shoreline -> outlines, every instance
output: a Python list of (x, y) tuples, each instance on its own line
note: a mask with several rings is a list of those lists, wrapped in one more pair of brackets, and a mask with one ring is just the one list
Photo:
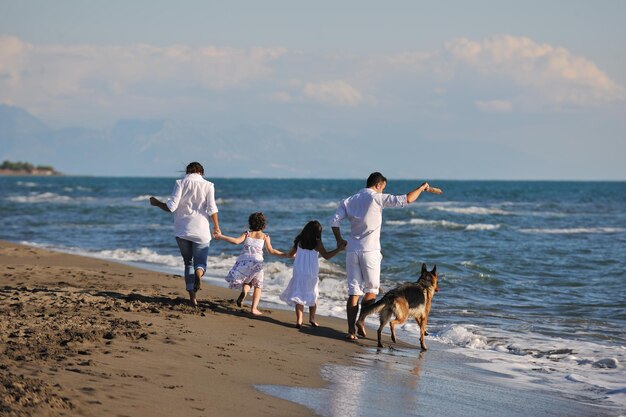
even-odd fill
[(204, 284), (199, 294), (199, 309), (188, 306), (182, 278), (97, 259), (54, 252), (0, 240), (0, 308), (5, 319), (0, 325), (0, 342), (5, 346), (0, 365), (3, 375), (0, 410), (6, 416), (39, 415), (176, 415), (185, 409), (204, 415), (241, 415), (247, 409), (260, 416), (316, 415), (305, 407), (261, 393), (254, 388), (254, 384), (281, 384), (312, 387), (325, 386), (318, 369), (325, 363), (347, 364), (360, 349), (359, 345), (344, 342), (338, 319), (319, 317), (320, 328), (296, 331), (291, 312), (262, 309), (265, 315), (257, 318), (236, 307), (230, 290)]
[[(200, 308), (189, 307), (182, 277), (109, 261), (0, 241), (0, 310), (5, 318), (0, 323), (0, 341), (3, 348), (0, 358), (0, 413), (9, 417), (37, 415), (62, 416), (114, 415), (119, 416), (188, 415), (211, 416), (297, 416), (332, 415), (335, 403), (346, 403), (357, 413), (370, 408), (373, 398), (396, 397), (395, 411), (403, 408), (406, 395), (414, 395), (423, 415), (457, 416), (478, 415), (518, 416), (523, 409), (500, 410), (505, 397), (521, 407), (540, 398), (541, 407), (533, 406), (534, 415), (582, 415), (615, 416), (620, 412), (588, 404), (570, 403), (558, 394), (513, 387), (513, 393), (506, 397), (506, 377), (473, 365), (478, 361), (453, 353), (444, 345), (428, 340), (429, 352), (421, 353), (408, 343), (398, 343), (394, 349), (376, 350), (375, 330), (369, 329), (369, 338), (353, 342), (345, 341), (345, 320), (319, 315), (320, 328), (294, 329), (293, 311), (261, 307), (265, 315), (258, 318), (235, 306), (236, 291), (204, 283), (199, 295)], [(366, 384), (357, 397), (351, 388), (357, 375)], [(365, 413), (349, 415), (379, 415), (374, 407)], [(388, 381), (378, 393), (380, 379)]]

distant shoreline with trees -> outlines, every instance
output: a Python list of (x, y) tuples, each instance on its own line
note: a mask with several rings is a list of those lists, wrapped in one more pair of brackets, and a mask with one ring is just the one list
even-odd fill
[(52, 166), (48, 166), (40, 165), (36, 166), (27, 162), (14, 162), (6, 160), (0, 165), (0, 175), (13, 175), (18, 176), (22, 175), (37, 176), (58, 176), (62, 174), (54, 169)]

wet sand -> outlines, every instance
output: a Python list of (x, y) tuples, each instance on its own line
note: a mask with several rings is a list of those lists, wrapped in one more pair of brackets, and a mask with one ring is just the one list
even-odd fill
[[(450, 416), (485, 415), (485, 410), (502, 410), (501, 416), (516, 416), (525, 404), (534, 404), (525, 415), (592, 415), (612, 415), (605, 410), (573, 404), (564, 409), (565, 400), (525, 391), (506, 396), (498, 377), (467, 364), (464, 356), (451, 360), (444, 346), (430, 341), (430, 350), (423, 354), (400, 342), (401, 355), (376, 350), (372, 337), (354, 342), (344, 341), (345, 321), (319, 316), (320, 328), (294, 329), (291, 311), (264, 309), (264, 317), (254, 317), (234, 304), (237, 292), (204, 284), (199, 294), (199, 308), (189, 307), (182, 278), (97, 259), (76, 256), (0, 241), (0, 416), (241, 416), (388, 415), (427, 415)], [(386, 393), (389, 406), (369, 407), (370, 414), (361, 412)], [(505, 407), (513, 400), (517, 407), (515, 413)], [(357, 390), (356, 380), (367, 382)], [(403, 395), (387, 395), (399, 390)]]

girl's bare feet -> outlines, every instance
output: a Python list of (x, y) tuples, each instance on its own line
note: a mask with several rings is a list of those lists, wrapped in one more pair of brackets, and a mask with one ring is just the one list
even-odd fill
[(253, 298), (251, 306), (251, 313), (256, 316), (259, 316), (263, 314), (258, 308), (258, 307), (260, 300), (262, 289), (258, 287), (255, 287), (253, 293)]
[(243, 291), (239, 296), (237, 300), (236, 299), (236, 304), (238, 307), (242, 307), (244, 299), (245, 299), (246, 294)]
[(316, 312), (317, 306), (315, 305), (313, 305), (309, 307), (309, 322), (312, 327), (319, 327), (319, 325), (315, 320), (316, 316)]

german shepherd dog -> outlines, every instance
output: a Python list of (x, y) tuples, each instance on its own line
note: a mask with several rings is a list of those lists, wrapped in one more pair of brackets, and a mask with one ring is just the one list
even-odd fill
[[(423, 351), (427, 350), (424, 340), (428, 318), (434, 293), (438, 291), (438, 278), (435, 265), (431, 271), (427, 270), (426, 264), (422, 264), (421, 275), (415, 283), (403, 284), (389, 291), (378, 301), (361, 308), (361, 312), (356, 324), (360, 334), (365, 335), (364, 319), (371, 314), (379, 313), (380, 323), (378, 330), (378, 347), (383, 347), (381, 339), (383, 330), (386, 325), (390, 325), (392, 342), (396, 343), (395, 325), (404, 323), (410, 317), (415, 318), (420, 328), (420, 344)], [(391, 319), (395, 316), (395, 320)]]

